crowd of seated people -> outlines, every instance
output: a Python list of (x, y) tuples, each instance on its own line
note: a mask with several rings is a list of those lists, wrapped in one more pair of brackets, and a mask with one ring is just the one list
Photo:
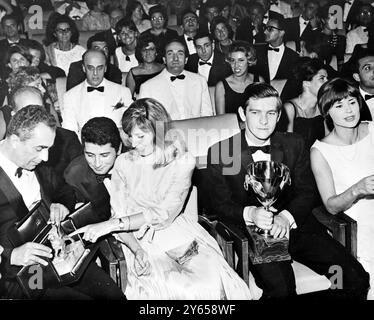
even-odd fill
[[(230, 226), (254, 226), (267, 231), (273, 239), (288, 237), (290, 257), (328, 278), (331, 265), (340, 265), (344, 274), (342, 287), (323, 293), (324, 298), (361, 300), (374, 298), (374, 253), (370, 245), (373, 239), (370, 212), (373, 205), (374, 181), (373, 127), (374, 105), (374, 0), (278, 0), (126, 0), (48, 1), (50, 10), (42, 28), (43, 39), (38, 41), (32, 32), (26, 33), (28, 1), (22, 1), (22, 6), (11, 7), (6, 0), (0, 2), (5, 12), (1, 19), (0, 60), (0, 282), (0, 298), (28, 298), (17, 280), (17, 272), (23, 267), (46, 263), (53, 253), (48, 246), (33, 241), (17, 244), (10, 240), (19, 222), (43, 199), (50, 207), (50, 223), (58, 227), (81, 202), (91, 202), (93, 215), (75, 232), (88, 242), (98, 243), (112, 234), (119, 243), (127, 262), (125, 292), (92, 260), (83, 276), (66, 286), (43, 288), (40, 299), (246, 299), (297, 299), (295, 277), (290, 260), (248, 265), (254, 281), (246, 283), (226, 260), (216, 240), (184, 209), (192, 184), (204, 192), (199, 210)], [(208, 121), (235, 114), (240, 132), (211, 146), (207, 152), (207, 167), (199, 170), (186, 140), (171, 126), (181, 120)], [(277, 161), (289, 166), (292, 181), (269, 212), (262, 207), (252, 191), (244, 188), (246, 167), (253, 161)], [(313, 209), (321, 206), (332, 216), (344, 212), (357, 222), (357, 260), (312, 215)], [(181, 248), (189, 249), (185, 263), (180, 261)]]

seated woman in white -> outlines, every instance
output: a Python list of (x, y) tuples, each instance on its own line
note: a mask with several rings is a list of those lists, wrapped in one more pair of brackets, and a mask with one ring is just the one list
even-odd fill
[(374, 240), (374, 136), (374, 122), (360, 122), (361, 95), (357, 88), (349, 82), (338, 77), (322, 85), (318, 93), (318, 103), (321, 113), (334, 129), (321, 141), (317, 140), (311, 147), (311, 162), (312, 168), (322, 200), (327, 210), (333, 215), (343, 211), (357, 222), (357, 258), (370, 275), (371, 288), (368, 296), (369, 300), (374, 298), (374, 252), (372, 244)]
[[(195, 158), (185, 150), (183, 141), (169, 129), (170, 117), (162, 105), (154, 99), (147, 98), (137, 100), (123, 113), (122, 126), (132, 145), (132, 150), (118, 157), (114, 166), (109, 190), (113, 215), (109, 221), (84, 228), (84, 238), (89, 240), (114, 231), (126, 231), (118, 233), (119, 240), (131, 232), (135, 235), (139, 249), (130, 251), (126, 245), (122, 246), (128, 263), (126, 295), (128, 299), (250, 299), (251, 294), (247, 285), (226, 262), (216, 241), (198, 224), (196, 216), (187, 214), (182, 210), (191, 185), (191, 178), (195, 165)], [(172, 258), (171, 250), (186, 248), (195, 241), (197, 245), (197, 254), (193, 255), (183, 263)], [(180, 256), (182, 249), (176, 256)]]

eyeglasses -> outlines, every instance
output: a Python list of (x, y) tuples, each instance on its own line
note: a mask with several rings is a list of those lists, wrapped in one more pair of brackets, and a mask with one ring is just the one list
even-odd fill
[(71, 30), (71, 28), (68, 28), (64, 29), (56, 29), (56, 32), (61, 34), (65, 33), (69, 33)]
[(197, 19), (194, 17), (188, 17), (184, 19), (184, 22), (197, 22)]
[(151, 20), (154, 21), (163, 21), (164, 19), (164, 17), (160, 16), (158, 17), (152, 17)]
[(265, 29), (266, 31), (270, 32), (274, 30), (278, 30), (279, 31), (284, 30), (273, 26), (266, 26)]

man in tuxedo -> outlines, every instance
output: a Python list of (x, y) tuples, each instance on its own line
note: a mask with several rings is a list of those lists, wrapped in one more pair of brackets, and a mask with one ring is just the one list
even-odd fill
[(256, 46), (257, 59), (257, 63), (256, 67), (267, 83), (274, 79), (288, 79), (292, 77), (292, 67), (297, 63), (299, 56), (295, 51), (289, 48), (284, 45), (285, 27), (284, 18), (273, 18), (268, 21), (265, 30), (265, 38), (266, 44), (261, 44)]
[(313, 31), (318, 30), (320, 22), (317, 13), (319, 8), (319, 4), (318, 0), (309, 0), (304, 3), (303, 11), (301, 15), (297, 17), (290, 18), (285, 20), (286, 28), (285, 41), (295, 41), (296, 47), (296, 51), (300, 53), (300, 41), (303, 40), (308, 41), (313, 35)]
[[(4, 247), (3, 260), (1, 264), (2, 284), (4, 291), (3, 297), (7, 298), (24, 299), (25, 297), (21, 288), (16, 280), (16, 275), (22, 267), (36, 264), (47, 265), (45, 258), (52, 258), (52, 249), (40, 243), (17, 241), (11, 235), (17, 234), (16, 226), (40, 200), (44, 201), (50, 210), (50, 222), (57, 225), (74, 209), (75, 201), (73, 190), (58, 177), (51, 168), (41, 163), (48, 160), (48, 151), (55, 139), (56, 121), (42, 106), (28, 106), (18, 111), (13, 117), (8, 127), (6, 137), (0, 144), (0, 203), (2, 210), (0, 217), (0, 244)], [(91, 262), (79, 281), (74, 284), (67, 286), (53, 288), (44, 286), (41, 290), (41, 298), (48, 299), (124, 299), (123, 294), (106, 273)], [(38, 219), (29, 223), (38, 223)], [(36, 273), (28, 270), (31, 275)]]
[(64, 94), (63, 103), (63, 107), (61, 111), (63, 121), (62, 124), (63, 128), (76, 132), (79, 138), (81, 129), (86, 122), (90, 119), (97, 116), (105, 116), (114, 120), (118, 127), (121, 128), (121, 121), (124, 110), (133, 102), (130, 90), (126, 87), (112, 82), (103, 77), (107, 69), (106, 65), (107, 61), (105, 54), (99, 50), (89, 49), (83, 56), (83, 67), (86, 74), (86, 80), (71, 89)]
[[(254, 225), (264, 230), (269, 230), (270, 235), (276, 238), (289, 237), (289, 252), (292, 258), (304, 264), (316, 272), (330, 277), (329, 268), (335, 265), (342, 267), (343, 277), (342, 289), (331, 290), (331, 294), (344, 299), (365, 299), (369, 285), (368, 276), (359, 262), (339, 243), (329, 236), (313, 216), (311, 211), (318, 202), (317, 189), (310, 166), (309, 153), (306, 149), (302, 138), (296, 134), (274, 132), (276, 124), (279, 119), (282, 103), (276, 90), (266, 83), (253, 83), (246, 88), (245, 93), (248, 99), (244, 107), (239, 110), (240, 117), (245, 123), (245, 129), (238, 134), (211, 147), (208, 152), (208, 169), (212, 208), (219, 218), (229, 224), (245, 225)], [(289, 168), (291, 177), (291, 186), (285, 188), (272, 209), (268, 212), (261, 206), (252, 190), (246, 191), (244, 187), (246, 169), (252, 161), (271, 161), (282, 162)], [(263, 298), (286, 298), (295, 296), (295, 279), (291, 265), (291, 260), (250, 265), (250, 269), (258, 286), (263, 290)]]
[(370, 121), (374, 119), (374, 80), (373, 76), (374, 60), (374, 52), (367, 49), (361, 49), (358, 53), (354, 62), (353, 63), (353, 76), (354, 80), (358, 82), (359, 86), (359, 90), (363, 99), (362, 107), (360, 111), (361, 116), (360, 119), (363, 120), (368, 120)]
[[(48, 160), (46, 164), (54, 169), (55, 173), (60, 177), (62, 177), (64, 171), (71, 161), (83, 153), (82, 147), (78, 138), (75, 132), (60, 127), (56, 127), (56, 136), (53, 144), (48, 153)], [(30, 105), (37, 105), (44, 106), (42, 94), (39, 89), (33, 87), (25, 86), (17, 89), (12, 95), (10, 101), (13, 109), (12, 114)]]
[(106, 43), (107, 43), (109, 51), (109, 55), (110, 57), (114, 55), (115, 51), (118, 46), (118, 37), (116, 33), (115, 27), (118, 21), (125, 17), (123, 11), (118, 8), (112, 8), (110, 12), (108, 13), (110, 18), (110, 22), (111, 28), (107, 30), (99, 32), (98, 34), (103, 35)]
[(10, 47), (17, 44), (27, 47), (28, 40), (20, 37), (19, 30), (19, 23), (17, 19), (14, 15), (10, 14), (4, 16), (1, 21), (2, 30), (5, 34), (5, 39), (0, 40), (0, 62), (4, 64), (4, 59), (7, 52)]
[(167, 67), (159, 74), (141, 85), (138, 98), (153, 98), (159, 101), (163, 105), (170, 115), (173, 120), (178, 120), (206, 116), (212, 116), (215, 112), (212, 106), (206, 79), (201, 75), (191, 72), (185, 70), (186, 56), (187, 49), (179, 39), (174, 39), (166, 43), (164, 61)]
[(183, 33), (180, 38), (184, 43), (187, 48), (187, 55), (189, 56), (197, 52), (194, 43), (194, 38), (196, 35), (198, 31), (199, 26), (198, 21), (198, 17), (195, 12), (189, 11), (185, 11), (183, 15), (182, 16), (182, 25)]
[(204, 77), (208, 83), (208, 87), (213, 87), (220, 81), (224, 79), (231, 74), (232, 74), (232, 70), (229, 64), (226, 62), (224, 54), (218, 51), (214, 50), (214, 44), (210, 33), (198, 32), (194, 39), (194, 43), (196, 48), (197, 53), (190, 56), (186, 65), (186, 70), (197, 73)]
[[(107, 61), (107, 69), (104, 75), (105, 78), (110, 81), (118, 84), (122, 84), (122, 73), (119, 68), (110, 62), (109, 49), (103, 33), (99, 34), (96, 34), (88, 39), (87, 44), (87, 49), (101, 50), (105, 54)], [(83, 60), (82, 60), (71, 63), (69, 68), (69, 72), (67, 76), (66, 90), (69, 90), (80, 83), (85, 80), (86, 76), (83, 66)]]

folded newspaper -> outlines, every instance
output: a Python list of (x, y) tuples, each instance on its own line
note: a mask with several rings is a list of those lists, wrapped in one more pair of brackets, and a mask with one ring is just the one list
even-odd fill
[(191, 243), (182, 245), (178, 247), (168, 251), (166, 253), (171, 259), (175, 260), (178, 264), (183, 264), (188, 261), (194, 256), (198, 254), (198, 244), (196, 240), (194, 239)]

